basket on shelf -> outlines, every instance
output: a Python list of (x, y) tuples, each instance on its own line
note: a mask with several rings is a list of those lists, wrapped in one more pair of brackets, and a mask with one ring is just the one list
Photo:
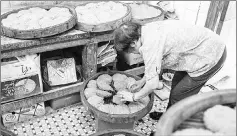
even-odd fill
[[(130, 6), (126, 5), (128, 4), (121, 3), (122, 4), (127, 8), (127, 13), (122, 17), (112, 21), (104, 22), (106, 23), (94, 24), (88, 24), (81, 22), (77, 20), (77, 22), (76, 29), (87, 32), (100, 32), (109, 31), (113, 30), (117, 28), (122, 24), (125, 22), (130, 21), (132, 16), (131, 14), (131, 10)], [(79, 5), (80, 6), (84, 6), (90, 3), (87, 3)], [(92, 3), (100, 3), (98, 2), (89, 2)], [(113, 2), (118, 3), (119, 3), (121, 2), (117, 2), (113, 1)], [(75, 7), (76, 9), (76, 6)]]
[(74, 9), (67, 6), (57, 5), (46, 5), (42, 6), (31, 6), (13, 10), (2, 15), (1, 16), (1, 20), (2, 20), (8, 17), (8, 15), (15, 13), (17, 13), (22, 10), (26, 10), (28, 9), (37, 7), (48, 10), (54, 7), (65, 8), (69, 9), (69, 10), (72, 15), (68, 20), (63, 23), (58, 24), (56, 25), (38, 29), (22, 30), (20, 30), (3, 26), (2, 21), (1, 24), (1, 30), (2, 34), (8, 37), (19, 39), (29, 39), (42, 38), (46, 37), (51, 36), (62, 33), (72, 28), (76, 25), (76, 13)]
[[(155, 17), (141, 19), (137, 19), (132, 17), (131, 21), (137, 23), (141, 24), (141, 25), (152, 22), (157, 21), (164, 20), (164, 17), (165, 13), (163, 9), (159, 7), (148, 4), (144, 4), (150, 7), (154, 8), (160, 11), (161, 12), (160, 15), (159, 15)], [(130, 3), (129, 6), (131, 4), (144, 5), (143, 3)], [(132, 8), (131, 9), (132, 11)]]
[(203, 112), (207, 109), (212, 107), (216, 105), (223, 105), (236, 103), (236, 89), (230, 89), (228, 90), (223, 90), (212, 92), (204, 93), (192, 96), (184, 99), (180, 101), (176, 104), (171, 107), (165, 113), (160, 119), (156, 127), (156, 131), (155, 136), (163, 136), (172, 135), (173, 131), (180, 130), (186, 128), (205, 128), (205, 125), (203, 121)]
[(91, 136), (117, 136), (115, 135), (122, 136), (144, 136), (146, 135), (130, 130), (122, 129), (119, 129), (115, 130), (107, 130), (103, 131), (90, 135)]

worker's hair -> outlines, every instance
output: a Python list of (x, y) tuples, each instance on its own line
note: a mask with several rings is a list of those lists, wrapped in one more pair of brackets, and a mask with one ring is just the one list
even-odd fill
[(130, 46), (131, 43), (139, 39), (141, 35), (141, 25), (137, 23), (129, 22), (125, 22), (125, 23), (119, 26), (114, 32), (114, 39), (115, 49), (119, 52), (123, 51), (127, 51)]

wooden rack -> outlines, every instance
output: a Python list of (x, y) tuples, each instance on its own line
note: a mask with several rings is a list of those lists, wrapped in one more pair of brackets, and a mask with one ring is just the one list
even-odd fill
[[(71, 47), (81, 46), (83, 47), (82, 52), (82, 68), (83, 78), (86, 79), (97, 72), (97, 62), (96, 58), (97, 48), (99, 42), (112, 40), (113, 36), (112, 31), (108, 32), (98, 33), (88, 33), (73, 29), (60, 35), (34, 40), (22, 40), (14, 39), (3, 36), (1, 36), (1, 58), (8, 58), (22, 55), (40, 53), (60, 49)], [(49, 90), (51, 91), (43, 92), (42, 94), (22, 99), (10, 102), (5, 103), (1, 103), (1, 109), (2, 113), (11, 112), (16, 110), (20, 108), (23, 108), (31, 106), (35, 104), (53, 99), (75, 93), (80, 92), (83, 82), (78, 83), (55, 89)], [(144, 71), (144, 67), (139, 67), (132, 69), (126, 71), (126, 72), (135, 75), (141, 75)]]
[[(108, 41), (113, 39), (113, 35), (111, 31), (110, 32), (96, 33), (88, 33), (73, 29), (60, 35), (44, 38), (37, 40), (21, 40), (9, 38), (1, 36), (1, 58), (7, 58), (29, 54), (41, 53), (44, 52), (49, 51), (66, 48), (70, 47), (83, 46), (82, 57), (82, 68), (83, 78), (86, 79), (97, 72), (97, 60), (96, 56), (98, 43), (104, 41)], [(6, 103), (1, 103), (1, 108), (2, 114), (7, 112), (11, 112), (16, 110), (20, 108), (31, 106), (35, 104), (60, 97), (79, 92), (82, 88), (83, 82), (75, 84), (60, 88), (51, 90), (47, 92), (43, 92), (42, 94)], [(229, 2), (211, 2), (210, 9), (209, 7), (208, 15), (205, 26), (206, 27), (218, 33), (220, 33), (228, 6)], [(124, 71), (130, 74), (136, 75), (140, 75), (144, 73), (144, 66), (135, 68)]]

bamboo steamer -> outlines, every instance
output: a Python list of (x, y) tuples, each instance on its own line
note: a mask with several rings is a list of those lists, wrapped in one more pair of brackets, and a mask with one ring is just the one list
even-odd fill
[[(163, 9), (159, 7), (148, 4), (144, 4), (147, 5), (161, 11), (161, 14), (155, 17), (141, 19), (137, 19), (133, 18), (131, 20), (132, 22), (137, 23), (143, 25), (147, 23), (151, 23), (151, 22), (164, 20), (164, 15), (165, 13)], [(142, 5), (144, 3), (129, 3), (132, 4)]]
[(127, 136), (145, 136), (145, 135), (131, 130), (121, 129), (118, 129), (114, 130), (107, 130), (95, 133), (96, 134), (89, 135), (92, 136), (114, 136), (122, 134), (122, 135)]
[[(94, 25), (88, 24), (81, 22), (80, 23), (77, 19), (77, 22), (76, 29), (87, 32), (101, 32), (114, 30), (124, 23), (125, 22), (131, 21), (132, 16), (131, 11), (131, 7), (126, 4), (119, 2), (112, 1), (116, 3), (120, 3), (123, 4), (126, 8), (127, 6), (127, 13), (121, 18), (111, 21), (104, 23), (102, 23)], [(84, 6), (89, 3), (87, 3), (79, 5), (80, 6)], [(99, 3), (97, 2), (89, 2), (92, 3)], [(75, 7), (76, 9), (76, 6)]]
[(68, 8), (72, 15), (72, 17), (67, 21), (63, 23), (58, 24), (54, 26), (47, 27), (38, 29), (24, 30), (20, 30), (7, 27), (3, 26), (2, 21), (1, 24), (1, 30), (2, 34), (8, 37), (19, 39), (30, 39), (41, 38), (51, 36), (62, 33), (70, 29), (76, 25), (76, 13), (74, 9), (67, 6), (57, 5), (46, 5), (42, 6), (31, 6), (13, 10), (2, 15), (1, 16), (1, 20), (5, 19), (8, 15), (19, 12), (19, 11), (24, 10), (25, 10), (36, 7), (42, 8), (48, 10), (53, 7), (55, 7)]
[(163, 136), (172, 135), (172, 133), (182, 127), (183, 128), (187, 128), (191, 127), (198, 128), (205, 128), (203, 121), (201, 120), (203, 117), (203, 111), (216, 105), (221, 104), (225, 104), (236, 103), (236, 89), (231, 89), (227, 90), (223, 90), (195, 95), (182, 100), (168, 109), (166, 113), (161, 117), (156, 127), (156, 131), (155, 136)]
[(80, 95), (81, 93), (81, 100), (85, 108), (97, 118), (98, 118), (101, 120), (112, 123), (128, 123), (136, 121), (142, 118), (148, 113), (149, 113), (152, 108), (154, 99), (154, 95), (153, 93), (149, 95), (150, 99), (150, 101), (147, 106), (142, 109), (141, 110), (136, 112), (132, 114), (111, 114), (103, 112), (99, 110), (93, 106), (87, 101), (85, 96), (84, 91), (89, 81), (91, 80), (98, 79), (96, 78), (102, 74), (106, 74), (113, 75), (117, 73), (123, 74), (129, 77), (132, 77), (136, 79), (136, 80), (140, 79), (139, 77), (132, 75), (126, 73), (121, 71), (109, 71), (107, 72), (100, 72), (94, 75), (85, 81), (83, 85), (83, 90), (82, 88)]

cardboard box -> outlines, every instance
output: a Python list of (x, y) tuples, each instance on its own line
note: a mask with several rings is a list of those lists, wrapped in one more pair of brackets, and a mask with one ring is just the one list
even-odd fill
[(37, 104), (36, 104), (30, 107), (26, 108), (22, 108), (13, 112), (9, 113), (6, 113), (2, 115), (2, 118), (4, 126), (9, 126), (19, 122), (23, 122), (31, 119), (37, 117), (45, 115), (45, 107), (44, 103), (39, 103)]
[(43, 75), (42, 75), (43, 77), (42, 82), (43, 80), (43, 84), (44, 92), (46, 92), (50, 90), (59, 88), (65, 86), (70, 85), (75, 83), (79, 83), (83, 81), (82, 72), (82, 66), (80, 65), (76, 65), (76, 71), (77, 81), (75, 82), (70, 83), (66, 84), (57, 85), (55, 86), (51, 86), (48, 80), (48, 71), (46, 66), (42, 66)]
[(29, 55), (27, 56), (23, 56), (15, 60), (4, 62), (1, 63), (1, 103), (3, 102), (7, 102), (19, 99), (28, 97), (39, 94), (43, 92), (42, 83), (41, 73), (40, 68), (40, 59), (39, 55)]
[(141, 63), (143, 62), (143, 58), (141, 54), (137, 54), (125, 52), (122, 53), (122, 54), (125, 60), (128, 65), (132, 65), (136, 64)]
[(81, 102), (80, 93), (74, 93), (76, 94), (72, 94), (58, 98), (50, 100), (49, 103), (50, 107), (55, 110), (59, 109), (60, 108), (61, 108), (77, 103)]
[(47, 62), (48, 78), (48, 82), (50, 86), (54, 86), (66, 84), (75, 82), (77, 81), (76, 68), (75, 62), (74, 58), (62, 58), (64, 59), (52, 60), (48, 60)]

